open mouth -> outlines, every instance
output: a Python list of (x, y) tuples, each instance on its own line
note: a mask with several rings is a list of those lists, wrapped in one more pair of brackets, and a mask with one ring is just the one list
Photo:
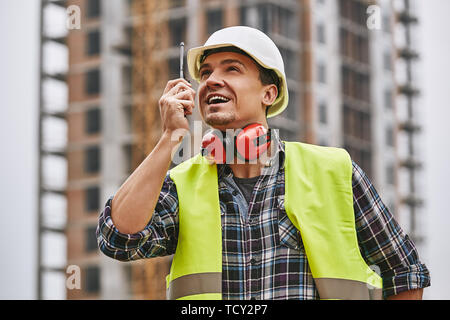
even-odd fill
[(214, 95), (208, 98), (210, 99), (207, 100), (207, 104), (210, 105), (222, 104), (226, 103), (231, 100), (230, 99), (222, 96), (216, 95)]

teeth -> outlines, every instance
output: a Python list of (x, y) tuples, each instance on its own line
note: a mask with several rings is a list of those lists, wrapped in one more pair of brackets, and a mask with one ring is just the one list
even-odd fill
[(229, 99), (221, 96), (213, 96), (209, 98), (208, 103), (211, 104), (213, 100), (221, 100), (227, 102), (231, 99)]

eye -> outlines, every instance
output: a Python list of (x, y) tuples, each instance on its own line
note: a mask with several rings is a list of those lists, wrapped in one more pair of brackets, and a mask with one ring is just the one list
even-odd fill
[(227, 71), (236, 71), (240, 72), (240, 69), (238, 67), (234, 66), (231, 66), (227, 68)]
[(210, 74), (210, 70), (204, 70), (200, 72), (200, 78), (204, 78), (205, 76)]

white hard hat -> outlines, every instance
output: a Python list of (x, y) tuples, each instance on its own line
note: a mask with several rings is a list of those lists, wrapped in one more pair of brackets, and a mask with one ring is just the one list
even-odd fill
[(280, 51), (272, 40), (265, 34), (259, 30), (245, 26), (233, 26), (216, 31), (210, 36), (203, 46), (190, 49), (187, 55), (187, 60), (189, 72), (193, 79), (200, 82), (199, 69), (202, 61), (201, 60), (205, 50), (231, 46), (237, 47), (245, 52), (264, 68), (272, 70), (276, 73), (279, 79), (278, 94), (277, 98), (268, 110), (267, 117), (272, 117), (277, 115), (283, 111), (288, 105), (288, 90), (283, 60)]

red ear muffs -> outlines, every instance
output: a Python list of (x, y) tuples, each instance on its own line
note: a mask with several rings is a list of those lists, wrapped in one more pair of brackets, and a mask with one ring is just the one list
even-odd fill
[(247, 161), (255, 160), (269, 148), (271, 139), (270, 135), (270, 131), (260, 124), (255, 123), (244, 126), (246, 127), (238, 130), (236, 134), (231, 138), (221, 131), (214, 129), (205, 134), (202, 141), (202, 155), (208, 155), (214, 158), (215, 162), (222, 164), (227, 162), (227, 150), (234, 150), (232, 157), (228, 156), (228, 160), (232, 161), (235, 155), (241, 159)]
[(270, 132), (263, 126), (257, 123), (253, 123), (246, 126), (239, 131), (235, 137), (235, 146), (237, 154), (241, 159), (248, 161), (255, 160), (269, 148), (270, 144)]
[(221, 164), (226, 163), (226, 143), (224, 143), (223, 134), (218, 130), (211, 130), (204, 135), (202, 142), (202, 148), (201, 146), (203, 156), (210, 156), (214, 159), (216, 163), (220, 163)]

